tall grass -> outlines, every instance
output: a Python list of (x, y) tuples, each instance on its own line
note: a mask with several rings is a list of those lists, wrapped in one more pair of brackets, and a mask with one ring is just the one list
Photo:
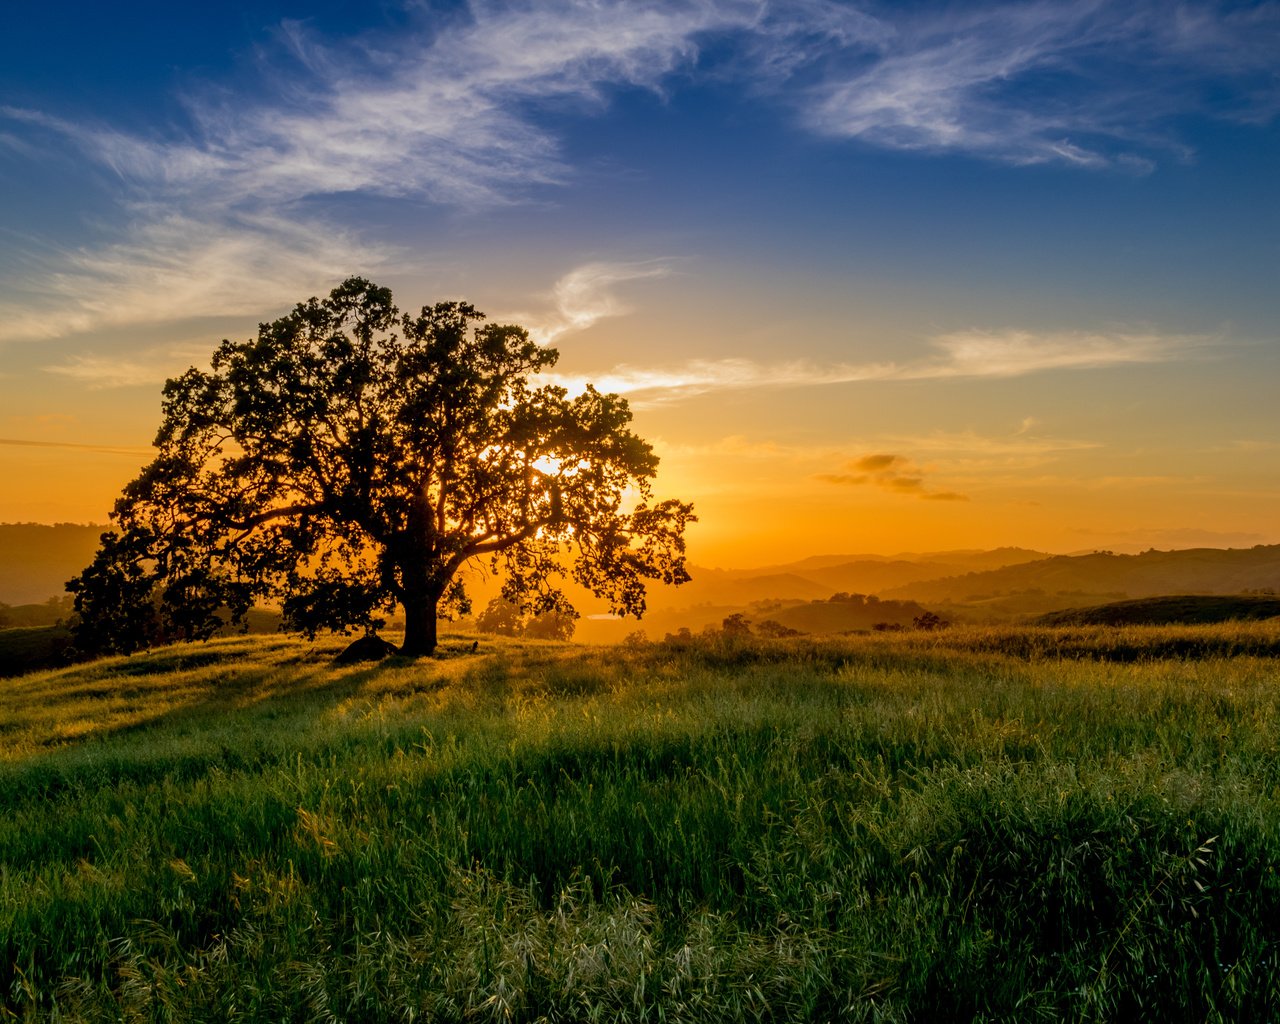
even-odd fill
[(66, 1020), (551, 1020), (1280, 1020), (1280, 743), (1276, 662), (1263, 656), (1278, 640), (1274, 626), (1182, 630), (956, 631), (811, 642), (662, 644), (596, 650), (538, 643), (448, 641), (438, 660), (334, 669), (336, 647), (265, 638), (225, 640), (10, 680), (0, 694), (0, 1018)]

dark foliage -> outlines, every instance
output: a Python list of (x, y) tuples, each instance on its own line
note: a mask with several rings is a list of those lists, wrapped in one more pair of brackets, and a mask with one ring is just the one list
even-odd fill
[(476, 627), (482, 632), (501, 636), (548, 640), (570, 640), (576, 630), (576, 617), (554, 609), (537, 614), (524, 615), (517, 604), (503, 597), (495, 597), (476, 618)]

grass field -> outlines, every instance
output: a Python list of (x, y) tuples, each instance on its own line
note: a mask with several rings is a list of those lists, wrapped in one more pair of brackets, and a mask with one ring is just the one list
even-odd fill
[(1280, 632), (1272, 623), (1188, 628), (968, 630), (877, 635), (828, 641), (718, 642), (594, 649), (561, 645), (447, 638), (438, 659), (339, 669), (330, 662), (342, 645), (262, 637), (228, 639), (5, 680), (0, 693), (0, 1019), (185, 1021), (1280, 1020)]

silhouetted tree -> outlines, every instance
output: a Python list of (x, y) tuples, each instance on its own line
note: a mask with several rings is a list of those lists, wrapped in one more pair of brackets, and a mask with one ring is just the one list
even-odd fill
[(530, 616), (523, 625), (523, 636), (534, 639), (567, 641), (571, 640), (576, 629), (576, 621), (574, 617), (555, 610), (551, 610)]
[(773, 619), (767, 619), (757, 624), (756, 631), (762, 638), (777, 639), (804, 635), (801, 631), (784, 625)]
[(503, 597), (494, 597), (476, 617), (476, 628), (485, 633), (511, 637), (518, 636), (522, 630), (520, 611), (517, 604)]
[(77, 643), (85, 651), (130, 650), (167, 639), (206, 637), (226, 619), (237, 622), (255, 599), (281, 601), (286, 626), (313, 635), (321, 628), (379, 627), (379, 614), (403, 606), (406, 622), (403, 653), (424, 656), (435, 649), (437, 615), (467, 608), (457, 570), (471, 558), (488, 557), (505, 579), (502, 594), (523, 612), (575, 614), (557, 583), (566, 572), (624, 616), (644, 613), (646, 581), (686, 582), (683, 535), (693, 506), (674, 500), (653, 503), (650, 484), (659, 463), (650, 446), (627, 427), (632, 416), (624, 399), (589, 388), (576, 398), (557, 385), (536, 386), (530, 379), (556, 362), (557, 351), (536, 345), (521, 327), (490, 324), (469, 304), (448, 301), (402, 316), (387, 289), (353, 277), (322, 300), (312, 298), (242, 343), (224, 341), (214, 354), (210, 373), (194, 369), (166, 383), (156, 457), (125, 490), (95, 561), (70, 585), (78, 612)]
[(519, 605), (503, 597), (496, 597), (491, 600), (483, 611), (476, 616), (476, 628), (486, 633), (511, 637), (523, 636), (534, 639), (559, 640), (570, 640), (576, 629), (575, 616), (555, 610), (551, 610), (532, 615), (522, 615)]

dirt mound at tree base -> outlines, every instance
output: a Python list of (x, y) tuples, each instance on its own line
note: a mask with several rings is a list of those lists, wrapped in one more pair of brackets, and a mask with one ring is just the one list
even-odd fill
[(356, 640), (346, 647), (333, 661), (338, 665), (346, 665), (367, 662), (375, 662), (400, 653), (399, 648), (376, 635), (366, 635)]

